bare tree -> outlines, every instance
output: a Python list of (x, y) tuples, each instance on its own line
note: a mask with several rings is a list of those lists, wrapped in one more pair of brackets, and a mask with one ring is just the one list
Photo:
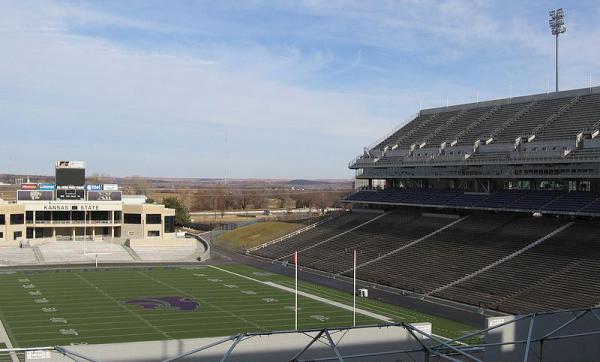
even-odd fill
[(113, 178), (108, 174), (94, 173), (87, 177), (87, 181), (91, 184), (102, 184), (111, 182)]
[(137, 194), (144, 195), (148, 195), (150, 190), (151, 184), (149, 180), (141, 176), (134, 175), (134, 176), (129, 177), (125, 180), (126, 186), (130, 192)]

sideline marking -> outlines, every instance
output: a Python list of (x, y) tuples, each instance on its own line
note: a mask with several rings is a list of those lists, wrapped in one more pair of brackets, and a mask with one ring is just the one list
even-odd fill
[[(240, 274), (212, 265), (206, 265), (209, 267), (234, 275), (259, 283), (267, 285), (294, 293), (296, 291), (292, 288), (289, 288), (276, 283), (270, 282), (265, 282)], [(340, 308), (352, 311), (352, 307), (344, 304), (340, 303), (324, 298), (322, 298), (312, 294), (299, 291), (299, 295), (302, 295), (308, 298), (323, 302), (324, 303), (336, 306)], [(387, 322), (393, 322), (393, 319), (367, 311), (363, 309), (357, 308), (356, 311), (358, 313), (372, 318), (381, 320)], [(449, 340), (451, 339), (437, 334), (430, 334), (443, 340)], [(464, 345), (468, 345), (460, 341), (459, 344)]]
[[(0, 341), (6, 345), (7, 349), (11, 349), (14, 347), (13, 346), (3, 325), (1, 319), (0, 322)], [(9, 352), (10, 357), (13, 362), (19, 362), (17, 355), (14, 351), (10, 351), (12, 352)]]
[[(282, 290), (292, 293), (295, 293), (295, 290), (273, 282), (266, 282), (253, 278), (211, 265), (208, 266), (218, 270), (262, 284), (267, 285)], [(327, 304), (343, 309), (351, 311), (353, 310), (352, 306), (341, 303), (309, 293), (301, 291), (297, 291), (299, 295)], [(356, 312), (363, 315), (371, 318), (376, 319), (389, 323), (393, 322), (392, 318), (371, 312), (360, 308), (356, 308)]]

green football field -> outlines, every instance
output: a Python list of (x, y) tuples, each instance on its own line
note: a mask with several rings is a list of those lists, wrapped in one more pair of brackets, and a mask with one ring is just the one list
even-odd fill
[[(294, 287), (293, 279), (243, 265), (232, 264), (219, 266), (118, 268), (106, 269), (72, 269), (16, 272), (0, 272), (0, 318), (14, 347), (50, 346), (83, 343), (107, 343), (233, 335), (242, 332), (294, 329), (294, 294), (289, 291)], [(352, 295), (307, 282), (300, 282), (299, 290), (312, 296), (299, 296), (299, 328), (352, 326)], [(476, 328), (369, 299), (359, 298), (356, 306), (364, 312), (357, 314), (357, 324), (383, 324), (382, 316), (397, 322), (432, 322), (434, 333), (447, 337), (456, 337)]]

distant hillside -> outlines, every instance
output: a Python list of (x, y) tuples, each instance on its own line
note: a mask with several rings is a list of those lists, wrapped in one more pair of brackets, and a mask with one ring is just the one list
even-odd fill
[(321, 185), (326, 183), (330, 183), (331, 182), (321, 181), (311, 180), (301, 179), (297, 179), (295, 180), (291, 180), (287, 182), (285, 182), (289, 185), (306, 186), (310, 186)]

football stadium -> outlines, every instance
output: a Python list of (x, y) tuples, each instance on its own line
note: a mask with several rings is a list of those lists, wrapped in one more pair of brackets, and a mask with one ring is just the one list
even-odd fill
[[(308, 215), (291, 218), (294, 208), (247, 207), (245, 191), (242, 209), (227, 208), (227, 198), (235, 197), (225, 180), (203, 196), (215, 205), (208, 211), (201, 209), (203, 223), (177, 219), (188, 212), (183, 202), (174, 206), (166, 201), (186, 197), (196, 185), (186, 177), (179, 187), (172, 178), (155, 178), (160, 187), (93, 181), (83, 161), (56, 161), (52, 181), (33, 181), (18, 176), (0, 201), (0, 362), (49, 361), (441, 361), (600, 361), (600, 87), (590, 87), (565, 90), (558, 89), (558, 37), (565, 32), (563, 9), (550, 12), (550, 28), (556, 39), (556, 91), (420, 109), (392, 130), (372, 124), (382, 136), (366, 147), (353, 145), (358, 156), (338, 167), (353, 174), (353, 182), (334, 207), (308, 202)], [(196, 152), (176, 148), (194, 173)], [(275, 186), (266, 182), (258, 192), (272, 203)], [(134, 149), (136, 131), (129, 130), (126, 148)], [(161, 155), (146, 156), (150, 163), (165, 163)], [(198, 66), (187, 57), (179, 66)], [(112, 23), (129, 24), (121, 18), (109, 18)], [(146, 196), (165, 194), (161, 202)], [(222, 223), (207, 224), (219, 214)], [(326, 191), (318, 189), (318, 197), (323, 201)], [(105, 17), (93, 17), (94, 22), (106, 21)], [(232, 221), (225, 223), (226, 209)]]
[[(386, 340), (374, 350), (359, 346), (349, 336), (349, 347), (329, 342), (338, 357), (342, 350), (352, 358), (385, 359), (410, 353), (420, 360), (436, 357), (454, 360), (509, 360), (520, 356), (548, 354), (560, 361), (573, 348), (584, 348), (583, 361), (594, 352), (600, 320), (596, 308), (600, 302), (598, 218), (600, 211), (600, 88), (589, 88), (422, 110), (404, 125), (368, 148), (348, 166), (356, 172), (355, 191), (343, 200), (349, 207), (287, 235), (231, 255), (228, 261), (206, 259), (179, 261), (173, 253), (161, 262), (137, 256), (177, 248), (171, 210), (161, 205), (129, 204), (117, 185), (85, 185), (83, 163), (62, 161), (56, 163), (56, 185), (23, 183), (16, 202), (3, 204), (3, 258), (13, 258), (1, 272), (0, 308), (5, 335), (5, 361), (36, 355), (100, 360), (106, 350), (92, 346), (113, 346), (126, 342), (157, 359), (155, 341), (192, 341), (178, 349), (168, 345), (164, 358), (202, 358), (204, 350), (232, 358), (249, 359), (247, 348), (257, 349), (255, 358), (280, 358), (271, 341), (279, 341), (294, 352), (309, 351), (314, 341), (348, 333), (363, 341)], [(210, 235), (201, 235), (194, 242), (209, 248)], [(310, 343), (287, 334), (302, 331), (312, 339)], [(379, 335), (384, 327), (402, 329), (385, 338)], [(393, 334), (400, 349), (385, 339)], [(378, 330), (367, 334), (361, 337), (362, 327)], [(317, 350), (311, 352), (326, 359), (329, 353)], [(243, 342), (253, 337), (263, 342)]]

